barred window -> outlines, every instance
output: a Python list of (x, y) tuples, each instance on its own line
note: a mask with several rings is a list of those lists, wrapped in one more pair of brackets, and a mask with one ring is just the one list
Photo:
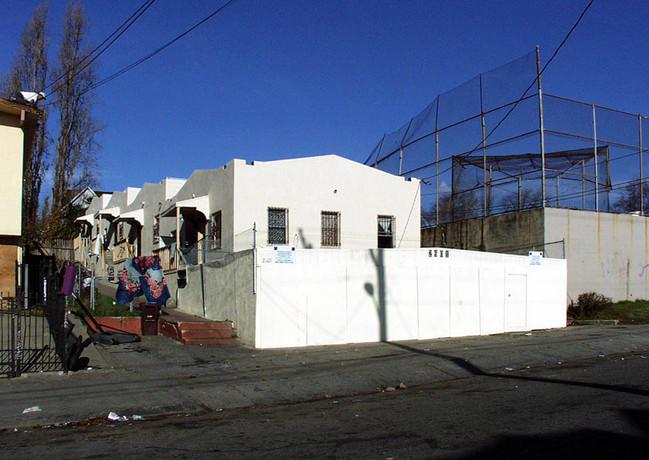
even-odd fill
[(378, 215), (378, 248), (394, 248), (394, 226), (395, 220), (394, 216)]
[(321, 246), (326, 247), (340, 247), (340, 213), (328, 211), (321, 211)]
[(288, 209), (282, 208), (268, 208), (268, 244), (275, 245), (284, 245), (288, 243), (287, 229), (288, 213)]
[(212, 214), (210, 220), (209, 235), (209, 239), (210, 249), (222, 249), (222, 211), (217, 212)]

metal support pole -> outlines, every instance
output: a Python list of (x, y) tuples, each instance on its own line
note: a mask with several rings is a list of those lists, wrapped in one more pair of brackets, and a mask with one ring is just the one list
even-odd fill
[(94, 311), (95, 309), (95, 263), (96, 262), (92, 261), (91, 266), (91, 274), (90, 295), (90, 305), (92, 310)]
[(536, 47), (537, 69), (537, 81), (538, 89), (539, 111), (540, 144), (542, 168), (542, 207), (546, 207), (546, 186), (545, 179), (546, 175), (545, 164), (545, 152), (544, 129), (543, 99), (542, 94), (541, 71), (539, 46)]
[(482, 79), (482, 75), (481, 73), (479, 78), (480, 90), (481, 119), (482, 139), (483, 161), (483, 183), (484, 201), (483, 216), (487, 217), (488, 213), (488, 208), (487, 171), (486, 144), (486, 129), (485, 116), (483, 108), (483, 100)]
[(595, 176), (595, 208), (596, 212), (599, 212), (599, 177), (598, 162), (597, 139), (597, 134), (596, 111), (595, 106), (593, 103), (592, 106), (593, 134), (593, 146), (594, 158), (595, 166), (594, 164)]
[(436, 159), (436, 226), (439, 225), (439, 215), (440, 211), (439, 206), (440, 179), (439, 174), (439, 133), (436, 129), (435, 133), (435, 137)]
[(522, 208), (522, 177), (518, 177), (518, 204), (517, 209), (519, 212)]
[(581, 160), (582, 168), (582, 209), (586, 209), (585, 198), (586, 193), (585, 186), (585, 160)]
[(23, 292), (24, 302), (23, 309), (26, 309), (25, 310), (29, 308), (29, 300), (28, 296), (29, 290), (29, 264), (24, 264), (23, 277), (24, 275), (23, 284)]
[(180, 210), (177, 205), (176, 208), (176, 249), (175, 247), (176, 254), (174, 254), (174, 259), (176, 267), (174, 268), (179, 268), (180, 264), (180, 262), (179, 257), (181, 252), (180, 249)]
[(253, 225), (252, 231), (253, 235), (252, 250), (253, 257), (252, 258), (253, 262), (252, 273), (252, 292), (254, 296), (256, 293), (256, 237), (256, 222), (254, 222)]
[(642, 122), (642, 116), (638, 114), (639, 130), (639, 162), (640, 186), (640, 211), (642, 216), (644, 216), (644, 185), (643, 162), (643, 145)]
[(439, 96), (437, 96), (435, 126), (435, 134), (436, 156), (436, 213), (436, 226), (439, 225), (439, 213), (440, 209), (439, 196), (440, 183), (439, 160), (440, 162), (439, 153), (439, 132), (438, 128), (439, 112), (439, 105), (440, 103)]

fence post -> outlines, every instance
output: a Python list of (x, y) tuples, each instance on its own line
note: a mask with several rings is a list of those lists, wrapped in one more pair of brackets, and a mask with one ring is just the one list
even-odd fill
[(544, 128), (544, 115), (543, 106), (542, 87), (541, 78), (540, 55), (539, 46), (536, 47), (537, 69), (538, 101), (539, 101), (539, 119), (541, 160), (542, 164), (542, 207), (546, 208), (546, 187), (545, 178), (546, 174), (545, 163), (545, 151)]

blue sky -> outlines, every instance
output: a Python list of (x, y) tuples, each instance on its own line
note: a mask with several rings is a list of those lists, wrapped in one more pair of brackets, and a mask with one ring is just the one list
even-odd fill
[[(194, 169), (218, 168), (233, 158), (261, 161), (314, 155), (335, 154), (363, 162), (385, 132), (395, 131), (436, 97), (481, 73), (510, 61), (540, 46), (542, 63), (546, 62), (586, 5), (588, 1), (436, 1), (240, 0), (156, 57), (98, 89), (96, 116), (106, 127), (99, 136), (102, 190), (120, 190), (169, 177), (188, 177)], [(649, 3), (642, 1), (596, 0), (575, 32), (543, 76), (543, 87), (546, 92), (649, 116), (647, 77), (649, 66), (646, 26), (649, 22)], [(99, 59), (98, 74), (102, 79), (170, 40), (212, 12), (225, 1), (159, 0)], [(0, 3), (0, 72), (8, 71), (23, 28), (39, 1), (23, 0)], [(85, 1), (91, 23), (90, 42), (96, 46), (141, 5), (143, 0)], [(56, 51), (65, 1), (50, 1), (52, 52)]]

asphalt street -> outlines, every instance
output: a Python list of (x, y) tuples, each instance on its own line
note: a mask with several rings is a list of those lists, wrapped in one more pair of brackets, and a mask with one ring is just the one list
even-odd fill
[(649, 446), (649, 356), (629, 352), (612, 356), (586, 359), (540, 367), (473, 376), (436, 383), (365, 394), (286, 404), (268, 405), (157, 417), (150, 420), (109, 423), (103, 419), (65, 426), (0, 432), (0, 447), (5, 458), (20, 458), (50, 456), (65, 458), (311, 458), (448, 458), (479, 459), (486, 458), (631, 459), (646, 458)]
[[(637, 458), (639, 446), (646, 446), (649, 381), (649, 326), (586, 327), (434, 340), (268, 350), (258, 350), (241, 347), (187, 347), (163, 336), (145, 337), (141, 343), (88, 349), (91, 369), (69, 374), (31, 374), (15, 379), (0, 379), (0, 452), (5, 456), (59, 455), (71, 458), (102, 458), (107, 456), (205, 458), (313, 457), (328, 458), (397, 458), (464, 457), (535, 458), (526, 446), (539, 445), (538, 452), (586, 452), (599, 459), (614, 446), (619, 458)], [(128, 417), (128, 421), (108, 422), (109, 412)]]

